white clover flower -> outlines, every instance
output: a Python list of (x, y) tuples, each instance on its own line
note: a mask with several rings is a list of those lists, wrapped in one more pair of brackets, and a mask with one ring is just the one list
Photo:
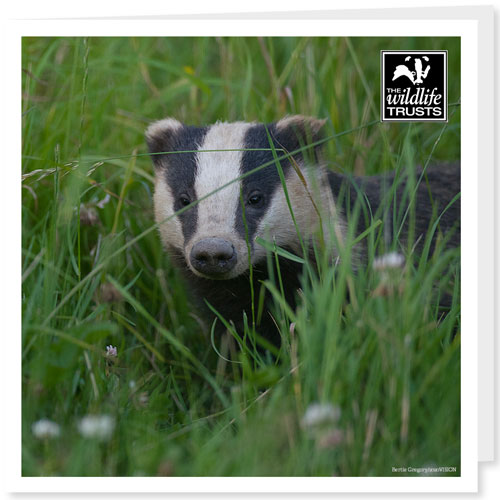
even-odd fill
[(98, 214), (95, 208), (89, 205), (82, 204), (80, 206), (80, 221), (81, 225), (90, 226), (94, 226), (100, 223), (100, 219)]
[(310, 429), (318, 428), (328, 424), (336, 423), (339, 420), (341, 412), (339, 407), (330, 404), (314, 403), (307, 408), (302, 420), (303, 427)]
[(140, 406), (147, 406), (149, 402), (149, 396), (147, 391), (142, 391), (138, 396), (138, 402)]
[(100, 201), (96, 203), (96, 206), (101, 209), (110, 201), (111, 197), (109, 193), (106, 193), (105, 197)]
[(112, 435), (114, 430), (115, 424), (114, 418), (109, 415), (87, 415), (81, 419), (78, 425), (78, 429), (81, 435), (86, 438), (93, 438), (101, 440), (108, 440)]
[(117, 357), (117, 347), (115, 347), (111, 345), (107, 346), (106, 347), (106, 356), (109, 357)]
[(42, 419), (37, 421), (32, 424), (32, 431), (35, 437), (39, 439), (50, 438), (57, 438), (60, 434), (60, 426), (56, 423), (47, 419)]
[(373, 262), (373, 270), (380, 270), (400, 268), (404, 267), (405, 261), (405, 257), (401, 254), (397, 252), (392, 252), (376, 257)]

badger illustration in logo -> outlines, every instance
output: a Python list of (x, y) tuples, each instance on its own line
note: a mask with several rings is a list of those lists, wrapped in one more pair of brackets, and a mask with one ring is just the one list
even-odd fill
[[(154, 210), (162, 241), (173, 262), (182, 270), (194, 293), (202, 305), (206, 300), (227, 320), (241, 327), (244, 310), (249, 315), (252, 304), (249, 276), (250, 265), (255, 280), (266, 280), (269, 271), (266, 247), (258, 243), (264, 240), (297, 255), (303, 255), (305, 250), (313, 258), (313, 244), (319, 233), (331, 251), (333, 262), (346, 238), (351, 213), (358, 199), (374, 214), (393, 183), (395, 174), (358, 178), (345, 176), (326, 168), (321, 158), (321, 128), (326, 121), (302, 116), (290, 116), (270, 124), (238, 122), (232, 123), (219, 122), (205, 127), (188, 126), (172, 118), (163, 119), (150, 125), (145, 135), (155, 168)], [(425, 181), (419, 184), (414, 197), (416, 220), (414, 225), (416, 246), (421, 245), (432, 221), (439, 215), (439, 233), (447, 235), (448, 245), (458, 246), (460, 238), (459, 228), (460, 208), (459, 201), (453, 202), (460, 189), (460, 169), (458, 164), (427, 169)], [(301, 264), (284, 258), (280, 260), (280, 272), (286, 297), (292, 304), (300, 284)], [(264, 314), (258, 330), (269, 337), (276, 328), (270, 314)], [(355, 234), (360, 234), (371, 223), (358, 211)], [(396, 190), (396, 199), (405, 199), (405, 181), (403, 177)], [(362, 242), (352, 253), (358, 261), (363, 262)], [(408, 223), (403, 221), (400, 239), (406, 238)], [(391, 225), (393, 218), (390, 213), (385, 219), (385, 225)]]

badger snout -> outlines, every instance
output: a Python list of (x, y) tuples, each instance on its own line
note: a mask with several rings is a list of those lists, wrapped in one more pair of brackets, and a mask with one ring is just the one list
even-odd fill
[(232, 243), (224, 239), (215, 237), (205, 238), (197, 242), (192, 248), (189, 256), (191, 264), (195, 270), (206, 276), (215, 278), (220, 277), (232, 270), (235, 266), (237, 262), (237, 253)]

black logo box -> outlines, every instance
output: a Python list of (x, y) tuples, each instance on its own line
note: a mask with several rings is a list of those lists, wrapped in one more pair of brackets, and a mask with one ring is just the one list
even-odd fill
[[(448, 117), (447, 60), (448, 50), (415, 50), (411, 51), (401, 50), (381, 50), (381, 122), (418, 122), (425, 121), (448, 122)], [(386, 101), (387, 89), (394, 89), (399, 87), (401, 94), (409, 91), (405, 89), (410, 89), (410, 93), (414, 94), (418, 88), (431, 89), (437, 88), (436, 93), (442, 93), (442, 101), (440, 106), (442, 115), (437, 117), (417, 116), (405, 116), (393, 117), (387, 116)], [(429, 64), (431, 67), (427, 75), (421, 84), (414, 84), (407, 76), (401, 76), (394, 81), (392, 80), (396, 67), (400, 65), (407, 66), (410, 72), (415, 70), (414, 66), (414, 56), (426, 56), (428, 61), (422, 60), (424, 69)], [(406, 109), (410, 109), (416, 105), (408, 104)], [(412, 58), (408, 61), (404, 61), (408, 56)]]

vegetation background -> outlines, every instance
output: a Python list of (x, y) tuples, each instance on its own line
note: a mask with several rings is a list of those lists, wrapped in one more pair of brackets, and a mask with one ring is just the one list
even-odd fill
[[(234, 120), (272, 121), (296, 113), (326, 118), (326, 156), (332, 169), (358, 175), (376, 174), (408, 163), (421, 165), (460, 158), (460, 39), (454, 38), (27, 38), (23, 39), (22, 259), (23, 475), (90, 476), (223, 475), (330, 476), (396, 475), (391, 467), (453, 466), (460, 475), (460, 406), (459, 251), (439, 248), (430, 260), (398, 271), (397, 286), (377, 294), (385, 278), (371, 266), (381, 225), (374, 219), (369, 266), (355, 274), (348, 264), (323, 269), (322, 278), (304, 286), (301, 305), (293, 312), (275, 296), (282, 315), (283, 346), (279, 351), (269, 346), (269, 352), (237, 349), (229, 337), (213, 338), (192, 309), (183, 283), (162, 250), (152, 218), (153, 169), (145, 147), (144, 131), (149, 122), (171, 115), (191, 125)], [(447, 49), (449, 57), (449, 123), (379, 124), (379, 54), (382, 49)], [(454, 286), (450, 313), (443, 318), (435, 304), (436, 293), (450, 285)]]

